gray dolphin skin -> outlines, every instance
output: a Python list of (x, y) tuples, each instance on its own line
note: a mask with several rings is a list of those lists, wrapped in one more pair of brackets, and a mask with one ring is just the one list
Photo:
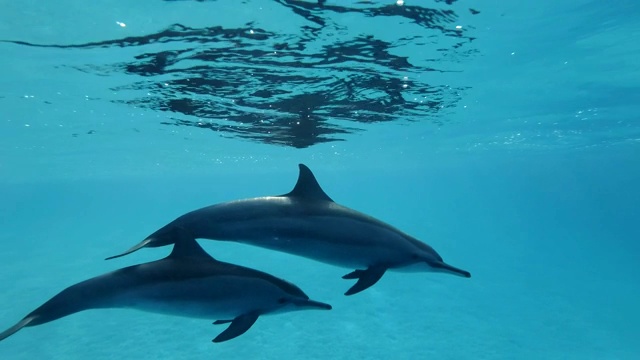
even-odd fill
[(375, 284), (387, 270), (443, 272), (467, 278), (471, 276), (469, 272), (446, 264), (441, 257), (432, 247), (397, 229), (375, 218), (340, 205), (335, 202), (323, 191), (312, 172), (307, 166), (300, 164), (298, 180), (293, 190), (287, 194), (238, 200), (210, 206), (193, 211), (181, 216), (152, 234), (140, 243), (123, 253), (106, 259), (123, 256), (145, 247), (158, 247), (172, 244), (178, 239), (206, 239), (238, 242), (302, 256), (322, 262), (357, 270), (345, 275), (343, 279), (357, 279), (357, 281), (344, 295), (350, 295), (360, 292)]
[(193, 239), (183, 239), (177, 242), (170, 256), (160, 260), (124, 268), (87, 280), (66, 288), (13, 326), (0, 334), (0, 342), (25, 327), (40, 325), (84, 310), (106, 308), (129, 308), (163, 314), (212, 320), (217, 319), (214, 324), (231, 324), (212, 341), (223, 342), (243, 334), (253, 325), (260, 315), (312, 309), (331, 309), (330, 305), (312, 300), (298, 287), (286, 281), (256, 270), (218, 261), (210, 257)]

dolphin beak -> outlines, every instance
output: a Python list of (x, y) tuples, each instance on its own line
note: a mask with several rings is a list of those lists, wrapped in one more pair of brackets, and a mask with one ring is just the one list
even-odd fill
[(332, 306), (329, 304), (321, 302), (308, 299), (296, 299), (292, 301), (292, 303), (299, 307), (304, 308), (312, 308), (324, 310), (331, 310)]
[(467, 278), (470, 278), (471, 276), (470, 272), (460, 269), (450, 265), (443, 262), (439, 262), (434, 264), (429, 264), (433, 267), (443, 272), (449, 273), (455, 275)]

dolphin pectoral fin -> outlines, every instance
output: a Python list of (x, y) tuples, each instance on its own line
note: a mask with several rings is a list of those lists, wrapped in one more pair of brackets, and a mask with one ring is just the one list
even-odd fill
[(255, 313), (250, 313), (239, 316), (232, 320), (219, 320), (213, 323), (216, 324), (222, 324), (230, 322), (229, 327), (212, 340), (214, 343), (223, 342), (234, 338), (239, 336), (243, 334), (255, 323), (259, 316), (259, 314)]
[(1, 333), (0, 334), (0, 341), (1, 341), (8, 337), (12, 335), (33, 321), (36, 317), (37, 316), (30, 316), (23, 319), (19, 322), (13, 326), (6, 330)]
[(108, 257), (104, 260), (108, 260), (118, 258), (132, 253), (148, 245), (153, 239), (151, 238), (147, 238), (141, 242), (124, 252), (118, 255)]
[(356, 270), (350, 273), (343, 276), (343, 279), (357, 279), (359, 280), (344, 294), (348, 296), (355, 294), (364, 290), (370, 287), (380, 280), (381, 277), (383, 276), (387, 269), (385, 267), (377, 266), (372, 266), (365, 270)]
[(225, 324), (233, 322), (233, 320), (217, 320), (213, 322), (214, 325), (218, 325)]

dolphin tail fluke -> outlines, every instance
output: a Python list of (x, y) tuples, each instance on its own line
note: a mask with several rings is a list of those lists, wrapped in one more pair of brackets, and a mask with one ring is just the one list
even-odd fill
[(259, 314), (255, 313), (250, 313), (239, 316), (232, 320), (219, 320), (213, 323), (216, 324), (221, 324), (230, 323), (229, 327), (212, 340), (214, 343), (223, 342), (234, 338), (239, 336), (243, 334), (255, 323), (259, 316)]
[(343, 279), (357, 279), (359, 280), (344, 294), (348, 296), (355, 294), (364, 290), (370, 287), (380, 280), (380, 279), (384, 274), (387, 269), (385, 267), (373, 266), (365, 270), (356, 270), (350, 273), (343, 276)]
[(28, 316), (23, 319), (19, 322), (10, 328), (1, 333), (0, 334), (0, 341), (1, 341), (8, 337), (12, 335), (24, 327), (29, 325), (36, 317), (37, 316)]
[(124, 252), (118, 255), (108, 257), (104, 260), (108, 260), (118, 258), (132, 253), (138, 250), (147, 246), (153, 239), (154, 238), (147, 238), (141, 242)]

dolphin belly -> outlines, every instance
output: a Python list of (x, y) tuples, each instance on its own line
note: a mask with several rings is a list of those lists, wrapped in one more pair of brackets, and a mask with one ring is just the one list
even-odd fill
[(280, 292), (272, 285), (265, 281), (238, 276), (217, 276), (212, 278), (185, 280), (146, 285), (131, 289), (116, 296), (111, 301), (111, 307), (117, 307), (130, 308), (143, 311), (184, 317), (208, 319), (234, 318), (240, 315), (255, 311), (265, 312), (277, 306)]
[(404, 263), (411, 257), (413, 247), (401, 235), (387, 228), (355, 219), (329, 216), (286, 216), (284, 217), (272, 217), (217, 223), (214, 228), (204, 234), (203, 238), (234, 241), (288, 253), (347, 268), (360, 268), (382, 263), (392, 265)]

